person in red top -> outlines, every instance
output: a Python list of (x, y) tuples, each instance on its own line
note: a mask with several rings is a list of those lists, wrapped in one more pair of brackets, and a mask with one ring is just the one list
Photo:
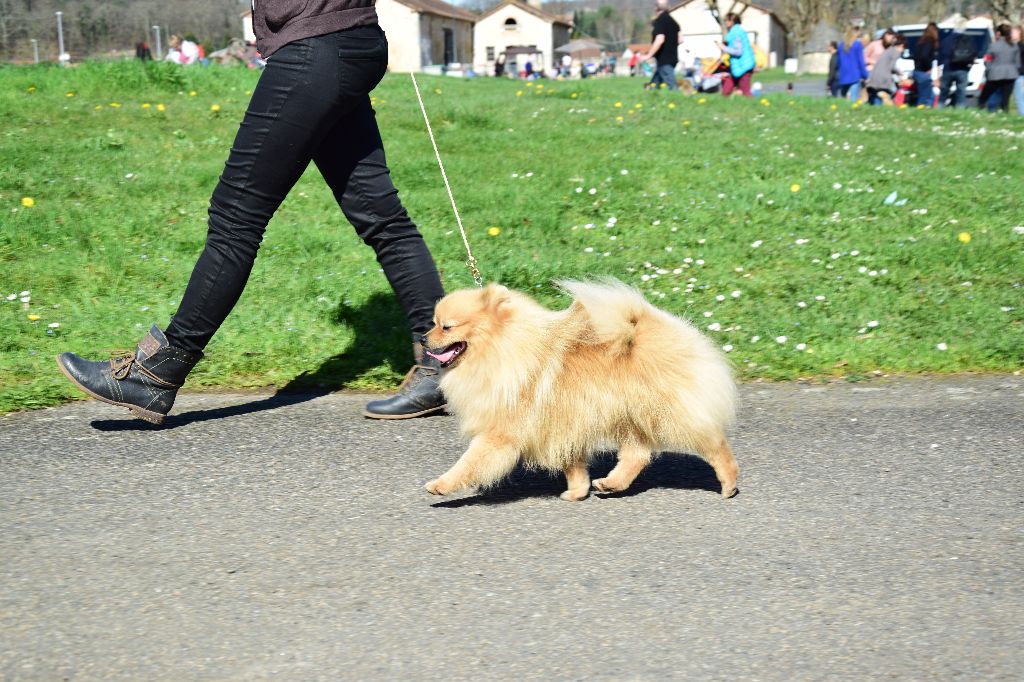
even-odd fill
[[(315, 164), (336, 197), (342, 211), (365, 243), (371, 246), (406, 315), (415, 340), (432, 327), (433, 306), (444, 294), (438, 271), (423, 238), (405, 210), (392, 183), (369, 94), (387, 72), (388, 40), (379, 26), (373, 0), (280, 0), (273, 2), (254, 1), (253, 26), (259, 51), (267, 60), (210, 201), (207, 240), (177, 309), (165, 331), (154, 324), (133, 353), (110, 361), (90, 361), (68, 352), (57, 357), (60, 369), (79, 389), (100, 400), (129, 408), (138, 417), (160, 425), (189, 372), (202, 357), (204, 349), (237, 302), (250, 275), (267, 223), (310, 163)], [(445, 408), (439, 386), (439, 365), (433, 358), (420, 356), (417, 342), (414, 366), (397, 395), (367, 404), (366, 417), (396, 419), (431, 414)]]

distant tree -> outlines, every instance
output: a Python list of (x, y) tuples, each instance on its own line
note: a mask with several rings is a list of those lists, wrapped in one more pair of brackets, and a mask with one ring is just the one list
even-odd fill
[(798, 59), (798, 66), (805, 46), (815, 28), (822, 19), (825, 13), (827, 0), (781, 0), (780, 5), (781, 14), (789, 30), (790, 35), (796, 47), (796, 52)]
[(1021, 0), (988, 0), (988, 6), (997, 25), (1006, 22), (1015, 22), (1022, 20), (1022, 12), (1024, 12), (1024, 2)]
[(945, 18), (950, 14), (951, 3), (950, 0), (921, 0), (922, 20), (938, 22)]

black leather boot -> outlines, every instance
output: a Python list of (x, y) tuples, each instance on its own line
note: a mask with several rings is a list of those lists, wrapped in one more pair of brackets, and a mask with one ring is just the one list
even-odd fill
[(88, 361), (72, 353), (63, 353), (57, 357), (57, 363), (63, 373), (81, 390), (92, 397), (111, 404), (126, 407), (139, 418), (155, 424), (161, 424), (172, 406), (178, 389), (182, 386), (187, 375), (202, 357), (202, 353), (196, 354), (170, 346), (162, 331), (154, 324), (148, 334), (140, 341), (134, 354), (128, 354), (105, 361)]
[(436, 359), (424, 353), (421, 343), (414, 343), (414, 365), (400, 386), (398, 394), (388, 398), (369, 402), (363, 413), (364, 417), (378, 419), (405, 419), (425, 416), (442, 412), (447, 404), (439, 387), (441, 367)]

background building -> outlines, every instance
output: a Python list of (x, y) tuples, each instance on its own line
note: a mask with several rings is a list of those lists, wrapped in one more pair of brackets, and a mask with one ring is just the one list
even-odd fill
[(532, 5), (518, 0), (506, 0), (478, 18), (474, 31), (474, 69), (481, 74), (491, 74), (498, 55), (505, 51), (508, 62), (508, 72), (512, 73), (523, 68), (527, 60), (531, 61), (536, 71), (555, 67), (560, 56), (555, 54), (554, 49), (569, 42), (571, 30), (571, 21), (565, 18), (540, 9), (540, 0), (532, 0)]

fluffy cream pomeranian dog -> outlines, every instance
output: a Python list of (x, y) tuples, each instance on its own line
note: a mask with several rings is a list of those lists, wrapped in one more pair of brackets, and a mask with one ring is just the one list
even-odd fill
[(735, 494), (738, 468), (724, 433), (734, 418), (736, 389), (728, 363), (712, 343), (687, 322), (652, 306), (639, 291), (613, 279), (588, 282), (564, 281), (557, 284), (576, 299), (568, 309), (551, 312), (525, 295), (494, 284), (482, 289), (455, 291), (437, 303), (433, 328), (424, 337), (426, 350), (446, 368), (440, 385), (465, 435), (471, 439), (468, 449), (449, 471), (426, 485), (428, 492), (442, 496), (467, 488), (486, 487), (499, 482), (521, 461), (525, 466), (565, 472), (568, 486), (561, 498), (576, 501), (588, 497), (591, 486), (587, 463), (596, 450), (616, 448), (617, 464), (606, 477), (591, 482), (596, 491), (608, 493), (626, 490), (658, 451), (698, 453), (713, 467), (725, 498)]

